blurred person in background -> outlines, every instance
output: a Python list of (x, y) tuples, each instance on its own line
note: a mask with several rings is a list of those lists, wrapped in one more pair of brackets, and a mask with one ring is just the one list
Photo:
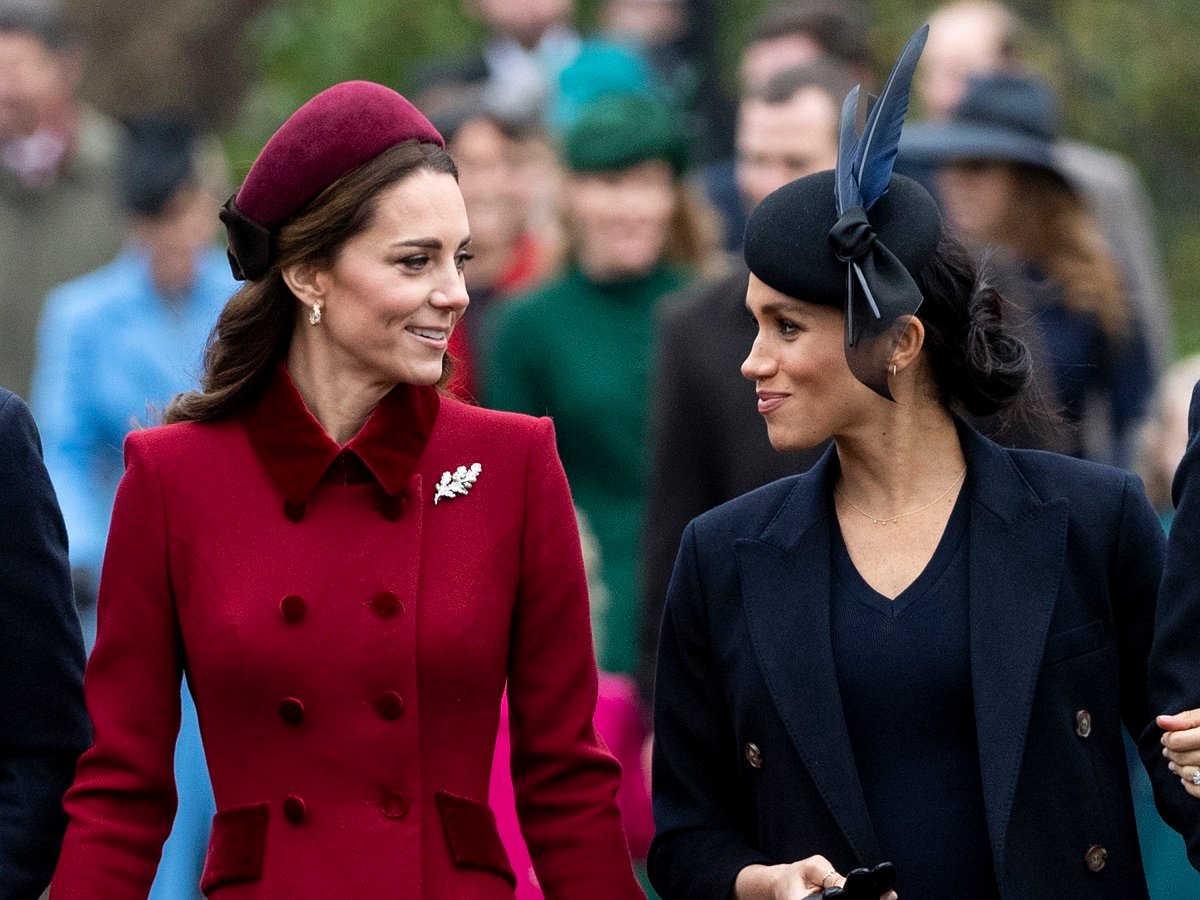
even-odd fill
[(1147, 415), (1138, 437), (1135, 470), (1143, 480), (1149, 498), (1159, 513), (1165, 529), (1169, 530), (1174, 514), (1171, 492), (1172, 481), (1188, 444), (1188, 413), (1193, 388), (1200, 379), (1200, 355), (1193, 355), (1177, 361), (1164, 373), (1150, 402)]
[(0, 4), (0, 384), (27, 397), (35, 356), (35, 334), (46, 294), (52, 287), (109, 262), (123, 242), (122, 218), (114, 185), (114, 168), (120, 132), (117, 124), (78, 99), (82, 51), (76, 36), (52, 8), (36, 8), (7, 1)]
[[(1148, 344), (1156, 376), (1173, 354), (1170, 301), (1153, 219), (1153, 210), (1139, 174), (1126, 158), (1097, 146), (1070, 139), (1060, 139), (1054, 146), (1055, 159), (1064, 177), (1083, 198), (1103, 232), (1124, 273), (1127, 293)], [(972, 76), (996, 72), (1019, 74), (1028, 69), (1024, 58), (1030, 35), (1024, 22), (1009, 8), (996, 0), (962, 0), (938, 8), (930, 17), (930, 38), (917, 75), (916, 87), (922, 112), (931, 121), (946, 121), (964, 97)]]
[(690, 158), (694, 163), (703, 164), (728, 158), (732, 151), (734, 107), (721, 82), (717, 41), (718, 6), (716, 0), (605, 0), (599, 11), (600, 32), (608, 39), (638, 47), (652, 63), (683, 108)]
[[(681, 536), (688, 522), (707, 510), (767, 482), (807, 470), (824, 448), (782, 454), (772, 447), (753, 402), (753, 386), (741, 376), (740, 367), (753, 341), (756, 325), (744, 306), (749, 273), (739, 256), (725, 277), (686, 288), (663, 303), (658, 323), (658, 353), (650, 401), (652, 461), (640, 563), (642, 602), (638, 680), (643, 702), (649, 703), (663, 602)], [(838, 119), (842, 100), (855, 83), (852, 71), (832, 63), (820, 61), (782, 71), (757, 88), (747, 89), (738, 112), (736, 175), (743, 208), (749, 212), (774, 190), (795, 179), (832, 167), (836, 163)]]
[[(236, 288), (225, 253), (215, 245), (215, 197), (199, 177), (197, 149), (189, 123), (161, 115), (130, 123), (118, 160), (118, 181), (128, 234), (127, 244), (113, 262), (51, 291), (39, 329), (37, 366), (33, 381), (33, 407), (44, 431), (47, 466), (60, 498), (70, 540), (72, 568), (89, 650), (95, 638), (95, 595), (113, 505), (123, 468), (121, 447), (129, 431), (155, 423), (172, 396), (197, 386), (205, 344), (221, 309)], [(193, 702), (186, 688), (175, 765), (180, 803), (150, 898), (165, 900), (195, 897), (214, 807)]]
[[(738, 77), (741, 97), (762, 90), (772, 78), (784, 71), (822, 61), (850, 72), (850, 84), (861, 83), (865, 88), (872, 83), (870, 44), (867, 39), (866, 12), (862, 3), (853, 1), (836, 4), (826, 0), (791, 0), (765, 9), (751, 24), (747, 41), (739, 56)], [(724, 226), (724, 246), (734, 257), (740, 254), (748, 212), (733, 157), (703, 167), (697, 175), (713, 205), (720, 212)]]
[(544, 227), (538, 229), (535, 209), (547, 167), (541, 161), (546, 139), (535, 119), (510, 120), (486, 106), (478, 91), (468, 89), (451, 105), (431, 112), (431, 119), (447, 141), (447, 149), (459, 168), (459, 182), (471, 221), (473, 257), (467, 279), (472, 308), (452, 334), (448, 353), (454, 358), (454, 372), (449, 387), (458, 397), (472, 401), (478, 396), (477, 371), (485, 341), (479, 330), (493, 304), (534, 287), (557, 268), (558, 236)]
[(600, 667), (608, 672), (633, 674), (637, 663), (637, 593), (635, 573), (648, 469), (647, 445), (649, 374), (655, 351), (654, 315), (662, 297), (685, 284), (715, 258), (708, 215), (686, 188), (683, 138), (671, 109), (644, 93), (603, 96), (586, 106), (563, 142), (565, 216), (570, 258), (566, 270), (554, 281), (497, 309), (482, 394), (486, 405), (555, 418), (559, 447), (576, 502), (588, 518), (600, 546), (602, 577), (612, 600), (602, 629)]
[(71, 783), (77, 759), (90, 743), (90, 730), (82, 689), (84, 650), (72, 596), (66, 532), (42, 458), (37, 429), (26, 405), (15, 395), (0, 388), (0, 522), (4, 523), (5, 539), (0, 545), (0, 896), (8, 900), (33, 900), (49, 883), (67, 822), (61, 797)]
[(582, 40), (572, 24), (575, 11), (573, 0), (460, 0), (464, 12), (484, 26), (486, 33), (482, 46), (461, 58), (428, 62), (416, 79), (423, 102), (432, 107), (443, 102), (442, 92), (456, 93), (465, 85), (483, 88), (487, 104), (509, 118), (519, 119), (539, 115), (553, 96), (557, 75), (578, 56)]
[(1128, 467), (1132, 462), (1133, 441), (1154, 385), (1153, 367), (1142, 327), (1129, 298), (1124, 271), (1108, 245), (1099, 224), (1059, 164), (1053, 149), (1058, 127), (1057, 103), (1048, 85), (1032, 77), (999, 73), (972, 78), (967, 92), (949, 120), (912, 127), (901, 145), (901, 156), (935, 168), (937, 188), (951, 226), (962, 237), (978, 245), (999, 248), (998, 261), (1006, 265), (1005, 293), (1032, 318), (1045, 346), (1046, 360), (1036, 375), (1064, 420), (1075, 429), (1066, 450), (1073, 455)]

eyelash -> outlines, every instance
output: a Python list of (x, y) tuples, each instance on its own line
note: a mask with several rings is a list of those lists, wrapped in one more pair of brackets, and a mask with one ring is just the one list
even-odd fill
[[(411, 269), (418, 270), (422, 269), (429, 261), (429, 256), (424, 254), (417, 254), (400, 259), (396, 263)], [(463, 252), (456, 255), (455, 260), (457, 268), (462, 271), (468, 261), (474, 258), (474, 254), (467, 252)]]
[(798, 324), (786, 318), (781, 317), (776, 320), (778, 329), (781, 335), (785, 337), (790, 337), (804, 330)]

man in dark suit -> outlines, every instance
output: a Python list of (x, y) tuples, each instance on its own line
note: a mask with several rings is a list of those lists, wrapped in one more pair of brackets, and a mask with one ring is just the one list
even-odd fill
[(0, 519), (5, 533), (0, 545), (0, 899), (36, 898), (50, 880), (66, 824), (61, 798), (73, 778), (76, 760), (89, 743), (89, 728), (82, 692), (84, 653), (79, 623), (73, 606), (65, 527), (42, 459), (39, 437), (26, 405), (15, 395), (0, 389)]
[[(663, 304), (652, 418), (654, 452), (641, 564), (643, 622), (638, 682), (644, 699), (649, 702), (662, 606), (681, 535), (689, 520), (717, 505), (775, 479), (808, 470), (822, 450), (783, 454), (773, 451), (756, 407), (753, 384), (742, 377), (739, 369), (754, 339), (756, 327), (744, 305), (748, 273), (739, 257), (727, 277), (690, 288)], [(851, 71), (831, 63), (815, 63), (781, 72), (761, 87), (752, 89), (743, 97), (738, 115), (736, 175), (744, 206), (751, 209), (778, 187), (803, 176), (835, 166), (838, 118), (842, 98), (855, 84)]]

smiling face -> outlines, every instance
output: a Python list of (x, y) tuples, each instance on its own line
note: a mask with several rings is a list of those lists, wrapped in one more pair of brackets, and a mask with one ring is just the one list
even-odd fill
[(591, 173), (576, 173), (568, 177), (565, 192), (568, 217), (572, 228), (578, 262), (589, 276), (599, 281), (611, 281), (645, 275), (659, 262), (668, 244), (671, 223), (679, 201), (679, 194), (671, 167), (663, 160), (650, 160), (620, 170)]
[(755, 382), (759, 413), (765, 418), (772, 447), (782, 452), (814, 447), (831, 438), (846, 434), (867, 421), (871, 411), (881, 399), (853, 376), (846, 361), (844, 349), (844, 316), (840, 309), (797, 300), (773, 289), (751, 274), (745, 302), (759, 329), (750, 353), (740, 368), (744, 377)]
[(470, 237), (465, 206), (454, 176), (421, 169), (380, 193), (371, 226), (346, 241), (331, 267), (308, 273), (297, 271), (293, 290), (307, 306), (319, 300), (323, 308), (319, 328), (299, 323), (305, 338), (318, 338), (334, 365), (375, 383), (430, 385), (438, 383), (451, 331), (469, 303), (463, 274)]

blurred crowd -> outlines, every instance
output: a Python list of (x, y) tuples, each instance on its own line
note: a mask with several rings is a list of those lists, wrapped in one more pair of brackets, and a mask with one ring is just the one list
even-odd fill
[[(580, 32), (572, 0), (461, 0), (488, 35), (468, 56), (426, 59), (407, 94), (439, 127), (458, 166), (473, 236), (467, 276), (472, 305), (450, 344), (456, 365), (447, 389), (473, 403), (551, 417), (585, 533), (593, 577), (593, 621), (602, 676), (597, 725), (624, 765), (623, 807), (632, 851), (644, 859), (651, 830), (643, 749), (658, 621), (681, 532), (691, 518), (756, 486), (809, 467), (821, 452), (784, 455), (772, 451), (740, 367), (756, 330), (743, 304), (747, 272), (738, 252), (746, 215), (765, 196), (791, 180), (834, 166), (841, 101), (854, 85), (874, 86), (868, 3), (795, 0), (768, 8), (749, 26), (732, 88), (720, 78), (715, 0), (604, 0), (595, 33)], [(88, 15), (42, 2), (0, 2), (0, 383), (30, 400), (67, 525), (76, 590), (86, 634), (94, 634), (93, 601), (126, 432), (152, 423), (173, 395), (196, 385), (209, 330), (236, 285), (218, 240), (216, 210), (234, 186), (215, 133), (254, 73), (180, 62), (176, 81), (146, 80), (142, 96), (100, 80), (82, 101), (84, 77), (98, 61), (136, 73), (155, 71), (155, 25), (184, 34), (173, 46), (201, 48), (232, 40), (260, 4), (174, 2), (139, 13), (129, 4), (91, 7)], [(932, 29), (917, 80), (917, 116), (901, 147), (900, 169), (924, 182), (941, 202), (947, 223), (982, 257), (1037, 361), (1038, 416), (975, 424), (1004, 443), (1062, 452), (1137, 470), (1168, 527), (1170, 479), (1186, 442), (1186, 405), (1200, 368), (1196, 358), (1173, 362), (1169, 300), (1145, 189), (1128, 159), (1061, 134), (1055, 91), (1026, 61), (1027, 27), (1010, 9), (990, 0), (964, 0), (925, 10)], [(182, 803), (153, 897), (194, 897), (212, 809), (193, 710), (186, 711), (176, 763)], [(1158, 822), (1143, 774), (1135, 789), (1154, 900), (1197, 896), (1200, 879), (1179, 867), (1178, 838)], [(540, 896), (520, 840), (503, 765), (497, 767), (492, 800), (525, 898)], [(148, 38), (121, 44), (146, 50), (103, 59), (112, 35), (136, 27)]]

